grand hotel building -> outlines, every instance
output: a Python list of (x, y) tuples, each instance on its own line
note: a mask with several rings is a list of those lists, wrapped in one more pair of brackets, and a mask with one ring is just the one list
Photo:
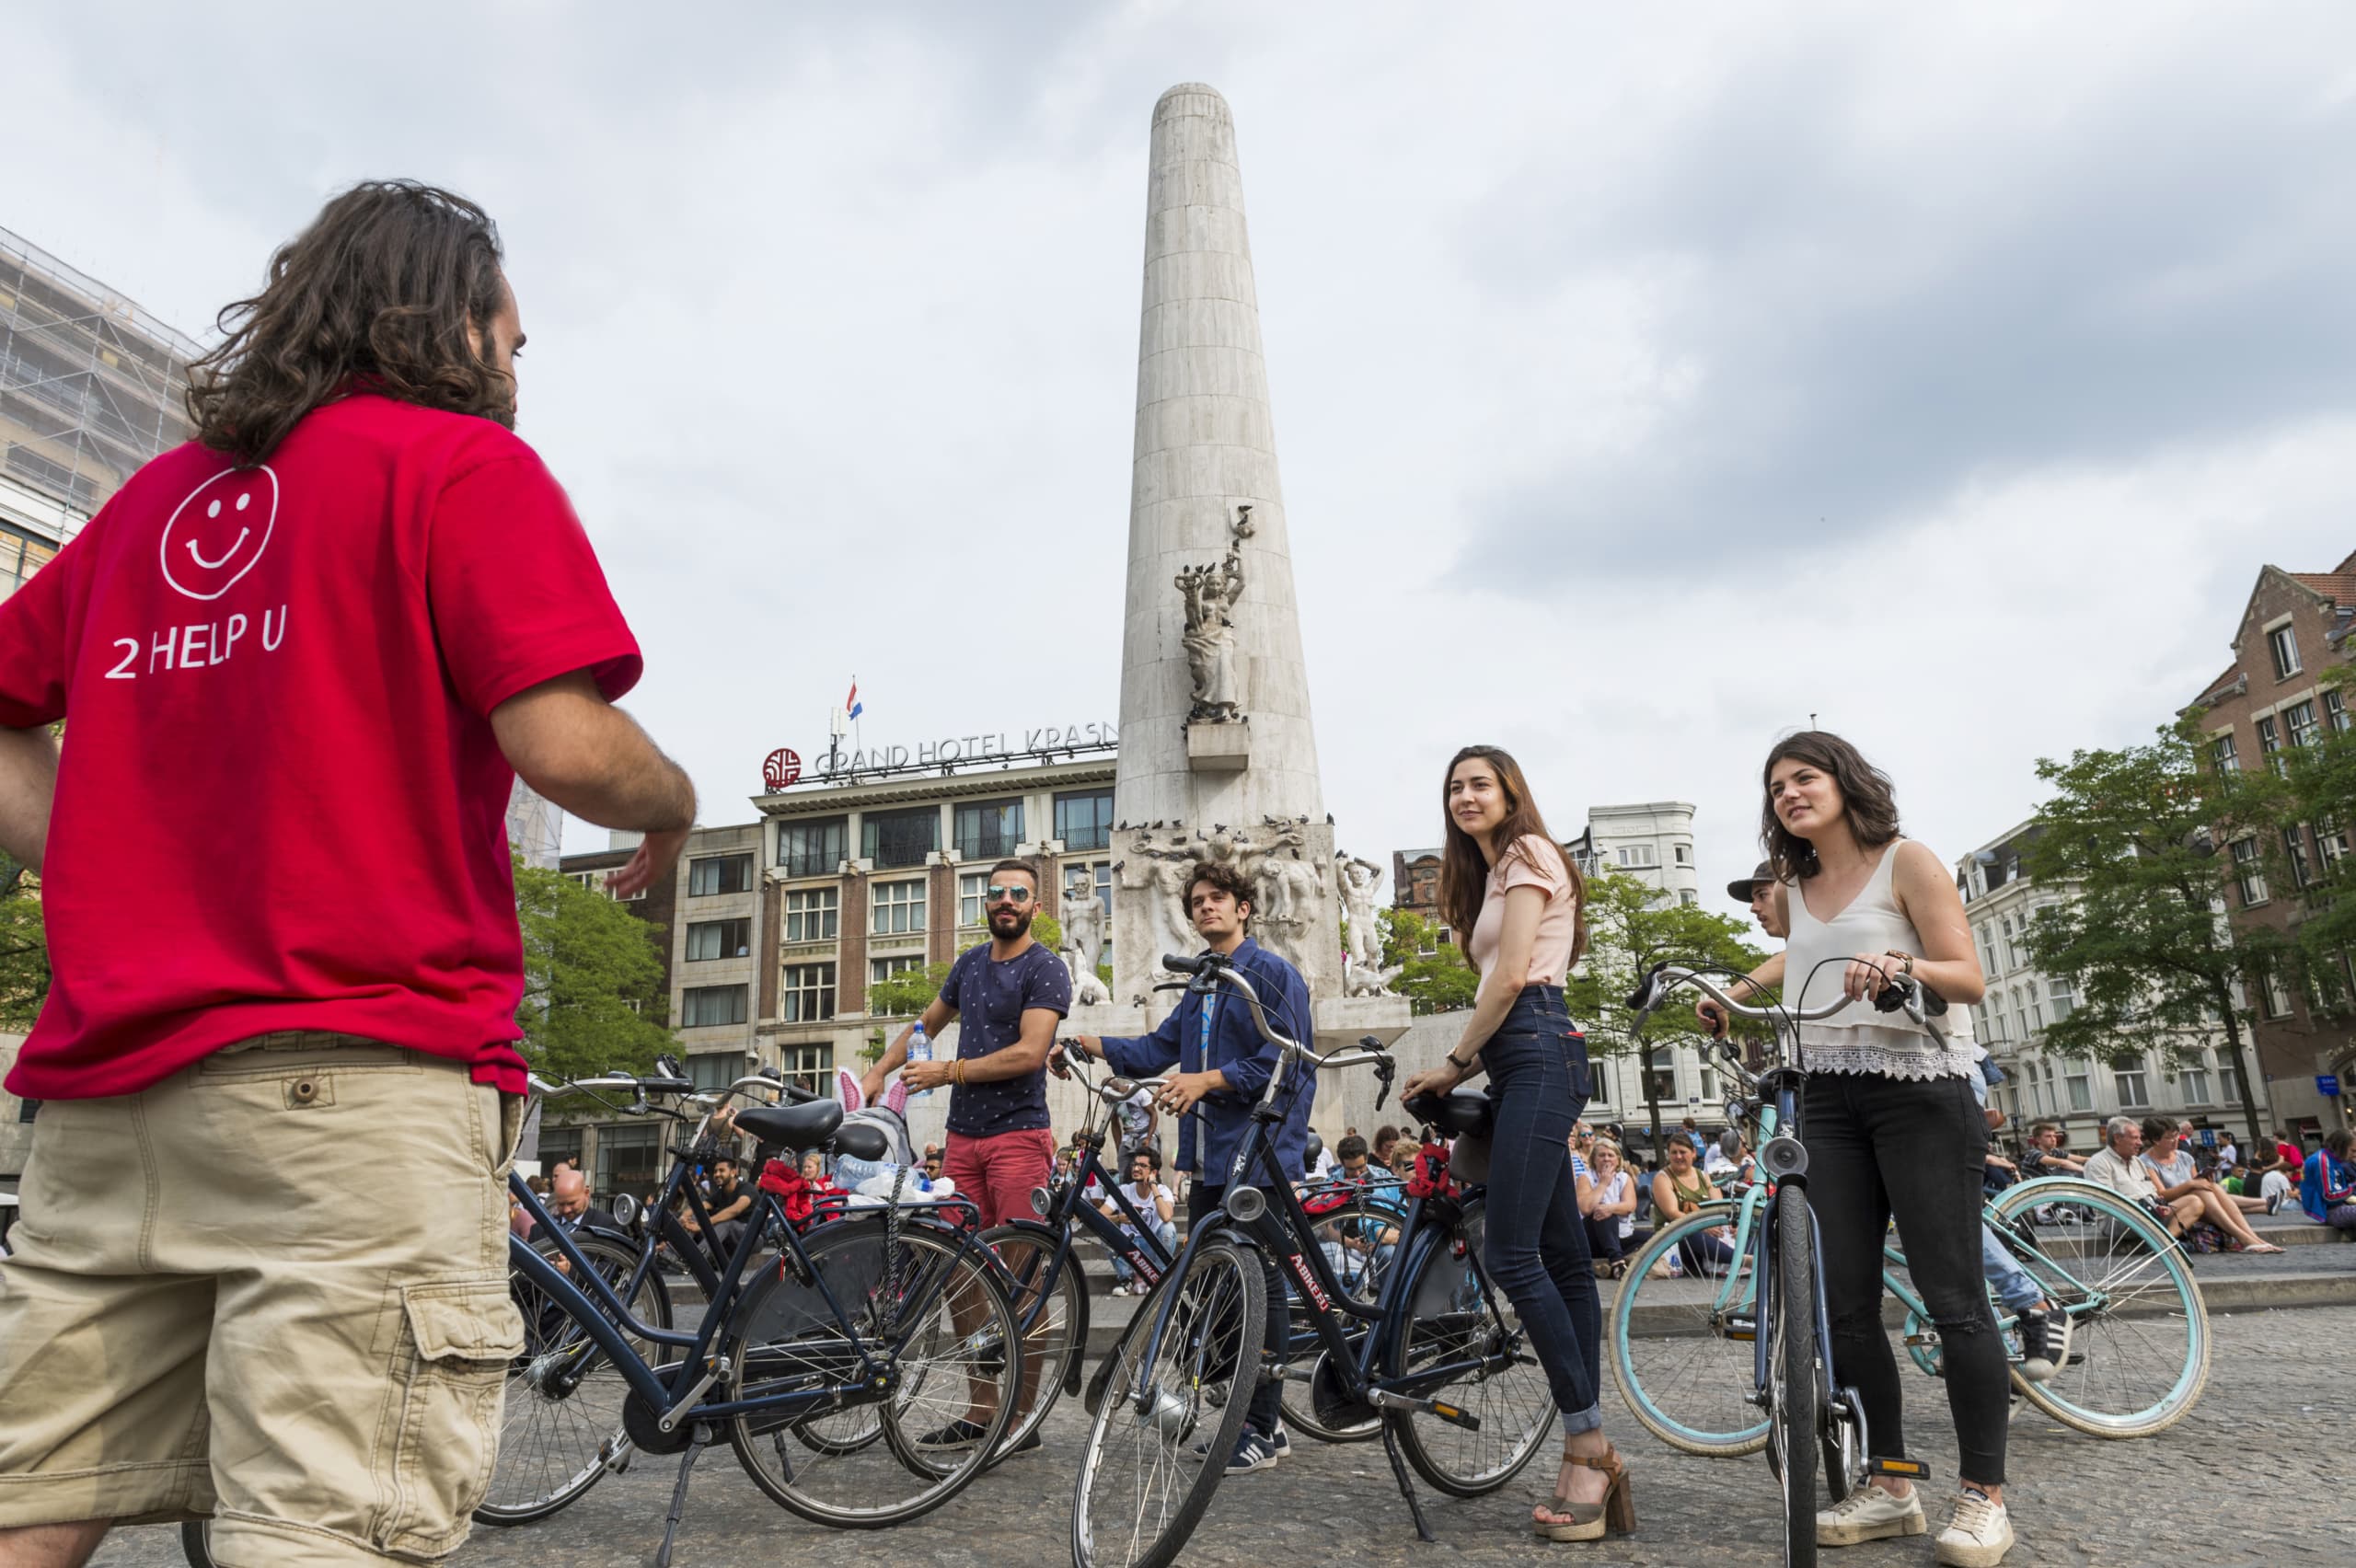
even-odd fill
[[(1111, 907), (1114, 748), (1101, 744), (1055, 752), (883, 768), (847, 781), (800, 781), (754, 799), (757, 822), (695, 830), (676, 875), (653, 886), (632, 907), (667, 928), (672, 1021), (692, 1076), (714, 1087), (757, 1067), (776, 1066), (824, 1090), (837, 1066), (862, 1071), (869, 1041), (906, 1021), (870, 1008), (868, 986), (899, 973), (946, 961), (987, 939), (982, 900), (989, 866), (1005, 858), (1026, 859), (1041, 870), (1044, 913), (1059, 917), (1067, 899), (1093, 896)], [(540, 1159), (579, 1156), (600, 1193), (650, 1187), (659, 1179), (660, 1126), (628, 1122), (544, 1128)], [(630, 855), (629, 846), (563, 857), (562, 870), (593, 887)]]

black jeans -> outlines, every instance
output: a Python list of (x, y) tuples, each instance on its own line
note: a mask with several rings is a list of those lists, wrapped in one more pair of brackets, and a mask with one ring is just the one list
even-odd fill
[(1585, 1041), (1570, 1022), (1559, 987), (1525, 986), (1500, 1028), (1481, 1049), (1491, 1099), (1496, 1102), (1482, 1257), (1491, 1281), (1510, 1299), (1546, 1374), (1567, 1435), (1600, 1426), (1598, 1401), (1601, 1320), (1586, 1227), (1578, 1209), (1567, 1139), (1592, 1090)]
[[(1280, 1369), (1287, 1364), (1290, 1330), (1290, 1314), (1285, 1284), (1272, 1258), (1263, 1250), (1260, 1256), (1265, 1297), (1265, 1327), (1264, 1343), (1275, 1367)], [(1253, 1387), (1247, 1414), (1249, 1426), (1263, 1435), (1273, 1439), (1281, 1419), (1282, 1383), (1273, 1378)], [(1189, 1235), (1219, 1208), (1224, 1196), (1224, 1186), (1208, 1186), (1197, 1179), (1188, 1198)], [(1273, 1210), (1282, 1199), (1271, 1193), (1268, 1202)]]
[(1807, 1080), (1801, 1127), (1809, 1159), (1807, 1195), (1818, 1217), (1828, 1297), (1834, 1381), (1859, 1390), (1874, 1458), (1905, 1458), (1900, 1375), (1881, 1318), (1884, 1236), (1894, 1216), (1911, 1278), (1939, 1331), (1945, 1382), (1959, 1448), (1959, 1480), (1992, 1485), (2004, 1483), (2009, 1399), (2006, 1353), (1993, 1318), (1981, 1269), (1981, 1216), (1987, 1126), (1966, 1079), (1904, 1080), (1880, 1075), (1819, 1073)]
[(1584, 1216), (1584, 1227), (1591, 1257), (1617, 1261), (1623, 1256), (1623, 1243), (1619, 1231), (1620, 1216), (1615, 1215), (1600, 1218), (1592, 1216)]

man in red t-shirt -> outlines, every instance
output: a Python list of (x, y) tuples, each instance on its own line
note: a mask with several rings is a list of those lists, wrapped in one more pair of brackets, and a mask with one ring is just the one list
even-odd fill
[[(515, 774), (568, 812), (646, 836), (613, 886), (629, 894), (676, 861), (695, 813), (689, 781), (612, 702), (637, 681), (641, 654), (560, 488), (512, 429), (521, 325), (491, 220), (462, 198), (404, 181), (348, 190), (273, 259), (267, 286), (191, 376), (198, 439), (149, 462), (0, 613), (0, 847), (38, 870), (54, 979), (6, 1087), (41, 1104), (0, 1288), (0, 1561), (81, 1563), (112, 1521), (210, 1515), (223, 1562), (431, 1562), (457, 1547), (491, 1474), (504, 1370), (524, 1343), (506, 1282), (505, 1175), (525, 1078), (516, 1022), (523, 967), (503, 816)], [(319, 1182), (327, 1168), (370, 1170), (371, 1184)]]

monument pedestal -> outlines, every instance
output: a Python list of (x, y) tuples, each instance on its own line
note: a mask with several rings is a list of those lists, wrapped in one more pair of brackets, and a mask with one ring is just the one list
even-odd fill
[(1412, 1005), (1407, 997), (1394, 996), (1363, 997), (1325, 997), (1313, 1001), (1315, 1048), (1322, 1054), (1339, 1048), (1356, 1047), (1363, 1038), (1372, 1035), (1388, 1046), (1405, 1033), (1413, 1022)]

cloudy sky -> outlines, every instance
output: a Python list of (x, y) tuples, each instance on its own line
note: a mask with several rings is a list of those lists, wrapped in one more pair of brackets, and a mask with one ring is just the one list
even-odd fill
[(527, 330), (521, 427), (572, 490), (649, 658), (632, 709), (697, 777), (708, 823), (745, 820), (769, 748), (824, 749), (824, 715), (857, 673), (872, 744), (1115, 717), (1149, 111), (1168, 85), (1209, 81), (1235, 111), (1327, 800), (1359, 853), (1433, 842), (1446, 754), (1475, 738), (1513, 747), (1564, 832), (1595, 801), (1693, 801), (1704, 879), (1721, 882), (1755, 859), (1758, 766), (1773, 736), (1818, 716), (1894, 774), (1910, 831), (1952, 859), (2028, 813), (2038, 756), (2142, 739), (2227, 662), (2226, 638), (2261, 562), (2320, 571), (2356, 547), (2356, 13), (2341, 6), (1688, 6), (1657, 20), (1620, 7), (1144, 4), (803, 7), (502, 3), (374, 8), (31, 2), (9, 7), (13, 142), (0, 221), (195, 333), (335, 188), (363, 176), (422, 176), (473, 194), (501, 220)]

